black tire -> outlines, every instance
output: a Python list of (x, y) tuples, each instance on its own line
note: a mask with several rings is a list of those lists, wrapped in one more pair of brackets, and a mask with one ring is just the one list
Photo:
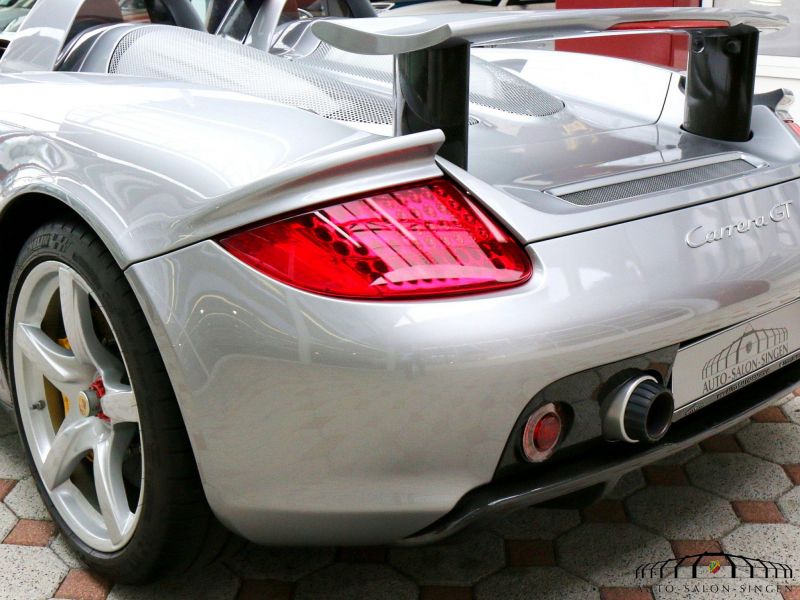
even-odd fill
[(16, 387), (13, 376), (12, 327), (19, 289), (27, 274), (39, 263), (50, 260), (60, 261), (77, 271), (93, 290), (118, 338), (118, 342), (137, 396), (145, 473), (142, 511), (133, 537), (122, 549), (111, 553), (100, 552), (88, 546), (71, 531), (51, 501), (36, 468), (22, 426), (20, 434), (37, 487), (48, 509), (67, 540), (85, 562), (99, 574), (121, 583), (140, 584), (171, 574), (183, 572), (198, 564), (213, 561), (230, 537), (212, 514), (205, 498), (191, 447), (171, 384), (147, 321), (123, 273), (101, 241), (84, 223), (60, 220), (41, 226), (32, 234), (22, 248), (12, 275), (5, 319), (8, 371), (19, 423), (20, 418)]

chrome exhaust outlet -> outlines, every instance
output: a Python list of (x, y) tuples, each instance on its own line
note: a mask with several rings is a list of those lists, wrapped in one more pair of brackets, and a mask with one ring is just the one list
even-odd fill
[(674, 399), (672, 393), (654, 377), (649, 375), (641, 375), (626, 382), (609, 395), (601, 406), (603, 436), (608, 440), (616, 441), (653, 443), (661, 439), (666, 433), (671, 425), (674, 411)]

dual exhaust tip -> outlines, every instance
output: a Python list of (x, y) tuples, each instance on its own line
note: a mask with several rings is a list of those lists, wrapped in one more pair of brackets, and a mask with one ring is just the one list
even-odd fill
[(603, 435), (607, 440), (616, 441), (653, 443), (663, 438), (671, 426), (675, 406), (673, 394), (654, 377), (650, 375), (639, 375), (622, 384), (603, 401), (601, 408)]
[[(602, 434), (607, 441), (654, 443), (664, 437), (672, 424), (675, 405), (673, 394), (653, 376), (641, 373), (629, 379), (609, 394), (601, 404)], [(570, 418), (560, 403), (548, 403), (541, 406), (528, 417), (522, 432), (521, 449), (526, 460), (532, 463), (544, 462), (554, 454), (568, 429)]]

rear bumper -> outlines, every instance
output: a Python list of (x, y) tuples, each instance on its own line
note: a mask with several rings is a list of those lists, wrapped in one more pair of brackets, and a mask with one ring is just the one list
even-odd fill
[(675, 424), (661, 443), (651, 447), (642, 447), (620, 444), (587, 454), (584, 458), (546, 473), (540, 473), (495, 481), (467, 493), (449, 513), (434, 523), (404, 540), (405, 544), (412, 545), (429, 543), (453, 534), (473, 522), (488, 515), (506, 512), (542, 503), (595, 486), (605, 486), (615, 483), (622, 475), (686, 449), (739, 423), (758, 411), (791, 393), (800, 384), (800, 361), (786, 367), (726, 398), (711, 410), (705, 410)]
[[(203, 242), (130, 267), (127, 274), (148, 317), (173, 382), (211, 507), (226, 525), (256, 542), (277, 544), (386, 543), (416, 535), (449, 514), (443, 534), (461, 525), (459, 513), (467, 498), (477, 506), (504, 505), (505, 491), (486, 496), (520, 415), (543, 390), (568, 396), (577, 420), (559, 460), (557, 473), (515, 474), (513, 497), (532, 493), (521, 502), (536, 502), (602, 481), (688, 445), (724, 426), (713, 420), (728, 399), (679, 422), (674, 435), (698, 427), (684, 439), (669, 439), (637, 456), (620, 456), (602, 464), (580, 451), (599, 440), (600, 422), (596, 390), (622, 360), (637, 367), (669, 370), (677, 345), (754, 317), (800, 297), (800, 215), (693, 249), (685, 241), (686, 234), (701, 225), (709, 230), (768, 213), (778, 204), (800, 199), (800, 183), (795, 181), (707, 204), (533, 244), (535, 275), (526, 285), (505, 292), (451, 300), (375, 303), (344, 301), (307, 294), (268, 279), (231, 257), (213, 242)], [(587, 374), (567, 390), (559, 390), (557, 383), (579, 373)]]

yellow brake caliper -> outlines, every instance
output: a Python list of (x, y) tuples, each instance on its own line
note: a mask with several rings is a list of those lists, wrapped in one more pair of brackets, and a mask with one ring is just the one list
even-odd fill
[[(68, 414), (70, 407), (70, 400), (67, 395), (62, 392), (61, 394), (64, 408), (64, 415)], [(69, 342), (67, 338), (62, 338), (57, 340), (57, 343), (64, 348), (71, 351), (71, 347)], [(93, 451), (87, 451), (86, 457), (89, 462), (93, 462)]]
[[(70, 405), (70, 401), (66, 394), (62, 393), (62, 399), (64, 407), (64, 413), (65, 415), (69, 413)], [(64, 348), (71, 351), (71, 347), (67, 338), (62, 338), (57, 340), (57, 343)]]

